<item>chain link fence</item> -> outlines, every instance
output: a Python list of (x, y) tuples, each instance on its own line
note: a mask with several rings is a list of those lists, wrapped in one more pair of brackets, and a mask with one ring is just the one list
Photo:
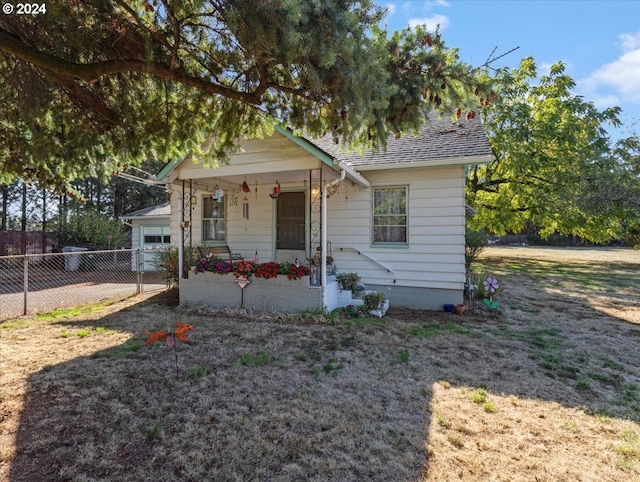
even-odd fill
[(57, 308), (76, 306), (114, 299), (121, 299), (144, 292), (166, 289), (167, 285), (163, 271), (142, 271), (143, 266), (149, 266), (149, 260), (154, 258), (155, 252), (132, 249), (90, 251), (85, 248), (67, 247), (60, 253), (0, 256), (0, 320), (41, 312), (48, 312)]

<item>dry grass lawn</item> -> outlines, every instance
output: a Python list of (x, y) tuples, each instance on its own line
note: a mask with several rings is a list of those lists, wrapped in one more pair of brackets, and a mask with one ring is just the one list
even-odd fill
[[(175, 308), (173, 293), (129, 299), (112, 304), (0, 322), (0, 481), (216, 481), (332, 481), (640, 481), (640, 253), (621, 249), (557, 249), (488, 247), (477, 268), (497, 274), (506, 284), (498, 311), (480, 305), (461, 316), (439, 312), (414, 312), (392, 308), (383, 320), (326, 318), (318, 315), (244, 317), (245, 313)], [(160, 344), (144, 346), (144, 329), (163, 329), (179, 320), (195, 325), (189, 342), (178, 344), (178, 373), (173, 351)]]

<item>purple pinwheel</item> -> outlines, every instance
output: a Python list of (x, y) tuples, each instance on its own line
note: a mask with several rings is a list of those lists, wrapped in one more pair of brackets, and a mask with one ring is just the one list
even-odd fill
[(495, 293), (499, 288), (499, 284), (497, 279), (490, 276), (483, 281), (484, 290), (490, 293)]

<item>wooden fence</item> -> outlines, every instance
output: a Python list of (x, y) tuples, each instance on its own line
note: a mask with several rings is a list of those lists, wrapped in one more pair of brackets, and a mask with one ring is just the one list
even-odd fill
[(31, 254), (41, 254), (53, 252), (54, 247), (57, 243), (57, 239), (55, 235), (39, 231), (34, 232), (28, 231), (0, 231), (0, 256), (20, 255)]

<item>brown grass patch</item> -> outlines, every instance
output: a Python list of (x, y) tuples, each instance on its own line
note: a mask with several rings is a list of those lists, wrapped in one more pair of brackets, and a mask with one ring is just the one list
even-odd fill
[[(637, 356), (640, 339), (639, 255), (629, 250), (562, 250), (490, 248), (481, 261), (483, 269), (497, 273), (507, 283), (500, 311), (469, 310), (463, 315), (391, 309), (385, 319), (338, 321), (314, 315), (299, 317), (259, 316), (240, 311), (182, 310), (172, 306), (167, 294), (141, 297), (83, 313), (52, 319), (26, 318), (0, 323), (0, 480), (316, 480), (623, 481), (640, 479), (640, 367)], [(195, 325), (190, 342), (178, 345), (178, 376), (173, 352), (160, 345), (144, 346), (144, 329), (163, 329), (179, 320)]]

